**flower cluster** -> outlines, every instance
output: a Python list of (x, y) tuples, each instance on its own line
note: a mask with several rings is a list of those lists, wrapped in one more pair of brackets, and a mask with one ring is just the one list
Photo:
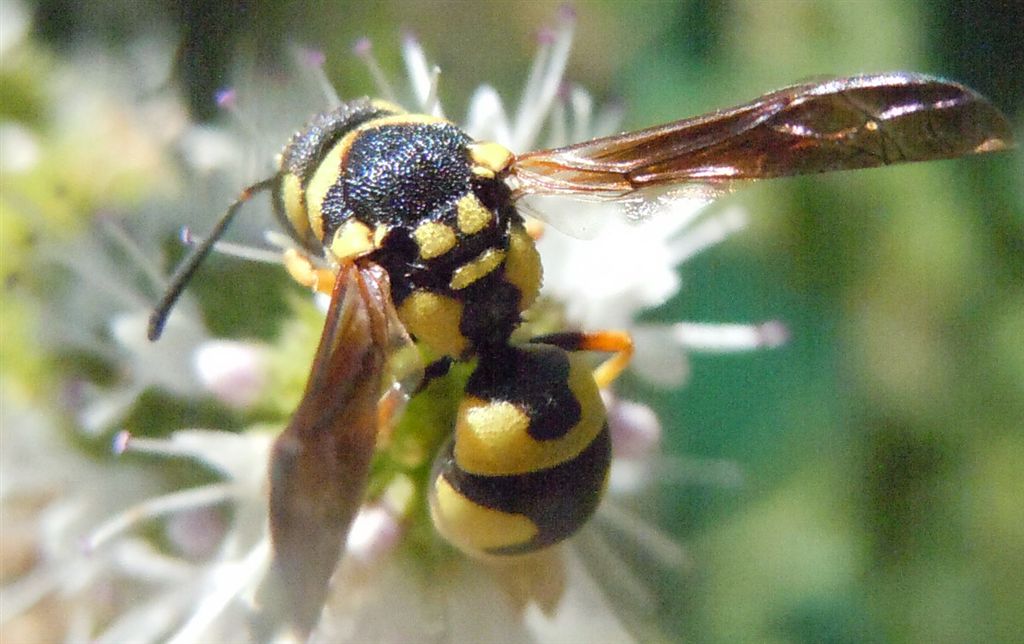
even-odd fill
[[(270, 446), (300, 393), (320, 326), (322, 310), (310, 299), (291, 297), (279, 338), (271, 343), (214, 339), (189, 295), (182, 299), (158, 344), (144, 338), (151, 294), (165, 283), (151, 258), (160, 256), (159, 238), (171, 209), (154, 207), (149, 223), (100, 217), (95, 231), (76, 237), (74, 254), (56, 245), (50, 254), (75, 286), (41, 301), (50, 322), (45, 334), (66, 353), (70, 344), (115, 366), (102, 383), (67, 377), (65, 403), (85, 439), (114, 434), (114, 452), (135, 456), (112, 463), (78, 453), (62, 441), (55, 415), (4, 400), (3, 498), (4, 528), (5, 550), (16, 531), (39, 544), (24, 575), (4, 586), (3, 619), (7, 624), (32, 624), (32, 617), (56, 604), (67, 639), (191, 642), (246, 637), (255, 595), (269, 563), (266, 472)], [(567, 545), (501, 565), (469, 560), (438, 544), (427, 519), (423, 481), (465, 373), (457, 369), (412, 400), (400, 425), (374, 461), (371, 498), (356, 517), (314, 640), (413, 641), (428, 635), (463, 641), (579, 640), (626, 641), (649, 632), (643, 614), (657, 604), (645, 582), (626, 562), (639, 556), (669, 570), (685, 565), (684, 551), (636, 513), (661, 472), (680, 465), (659, 453), (660, 425), (651, 408), (604, 391), (615, 452), (611, 489), (594, 522)], [(636, 339), (635, 371), (659, 384), (680, 384), (689, 351), (734, 351), (776, 346), (786, 335), (778, 325), (642, 324), (638, 315), (667, 301), (680, 290), (679, 265), (743, 227), (745, 215), (735, 208), (707, 215), (702, 201), (666, 194), (626, 203), (570, 203), (540, 196), (522, 205), (550, 225), (538, 243), (545, 268), (544, 296), (527, 321), (527, 328), (628, 329)], [(509, 111), (493, 87), (481, 86), (473, 96), (463, 126), (476, 139), (497, 141), (516, 152), (604, 135), (618, 128), (620, 107), (597, 108), (588, 92), (564, 81), (575, 18), (565, 11), (554, 28), (541, 34), (537, 56), (516, 109)], [(170, 135), (191, 179), (232, 181), (252, 171), (235, 167), (245, 145), (230, 130), (188, 125), (172, 100), (160, 105), (181, 126), (149, 143), (166, 147)], [(227, 417), (244, 419), (241, 432), (181, 427), (161, 439), (136, 424), (141, 396), (156, 389), (178, 400), (214, 399)], [(407, 35), (401, 44), (411, 92), (406, 97), (388, 81), (366, 40), (354, 47), (378, 81), (377, 93), (416, 111), (442, 115), (438, 68), (430, 64), (416, 38)], [(183, 482), (160, 466), (182, 460), (202, 464), (208, 480)], [(221, 243), (221, 252), (277, 262), (278, 253)], [(235, 91), (220, 96), (223, 107), (241, 113)], [(319, 56), (303, 51), (301, 61), (317, 77)], [(299, 123), (308, 115), (294, 111), (277, 122)], [(271, 246), (287, 246), (280, 235), (267, 234)], [(275, 104), (285, 113), (295, 108), (288, 99)], [(216, 209), (203, 199), (189, 209)], [(260, 111), (275, 113), (265, 100)]]

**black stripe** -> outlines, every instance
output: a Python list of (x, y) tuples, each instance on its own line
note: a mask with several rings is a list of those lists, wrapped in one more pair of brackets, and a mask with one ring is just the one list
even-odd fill
[(528, 432), (531, 437), (539, 441), (563, 438), (580, 421), (582, 412), (580, 404), (569, 386), (570, 356), (560, 349), (549, 345), (499, 346), (481, 347), (479, 363), (466, 385), (466, 393), (484, 400), (504, 401), (514, 404), (524, 412), (530, 421)]
[(509, 555), (535, 551), (558, 542), (575, 533), (592, 515), (598, 506), (611, 459), (610, 435), (606, 424), (592, 443), (574, 459), (550, 468), (520, 475), (498, 476), (484, 476), (469, 474), (457, 468), (453, 454), (453, 441), (447, 444), (435, 465), (435, 476), (442, 475), (455, 490), (477, 504), (503, 512), (526, 515), (537, 525), (539, 531), (536, 537), (527, 543), (488, 550), (491, 554)]

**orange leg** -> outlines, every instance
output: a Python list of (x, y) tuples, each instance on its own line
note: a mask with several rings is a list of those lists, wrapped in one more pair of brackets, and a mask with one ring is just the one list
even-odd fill
[(295, 281), (316, 291), (329, 295), (333, 293), (336, 275), (334, 270), (316, 267), (308, 256), (295, 249), (290, 248), (285, 250), (283, 259), (285, 267), (289, 274)]
[(634, 353), (634, 347), (632, 339), (628, 332), (604, 330), (593, 332), (564, 332), (538, 336), (529, 341), (533, 343), (551, 344), (567, 351), (596, 351), (614, 354), (595, 368), (593, 376), (600, 389), (607, 387), (618, 377), (627, 366)]

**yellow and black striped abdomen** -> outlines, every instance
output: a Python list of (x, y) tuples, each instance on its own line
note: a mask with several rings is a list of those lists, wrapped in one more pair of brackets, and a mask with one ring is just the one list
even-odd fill
[(561, 541), (579, 529), (595, 511), (604, 490), (611, 457), (610, 440), (602, 402), (588, 365), (577, 355), (550, 345), (504, 346), (482, 354), (476, 370), (470, 378), (459, 412), (454, 436), (437, 459), (432, 476), (431, 514), (438, 531), (464, 552), (480, 555), (506, 555), (533, 552)]

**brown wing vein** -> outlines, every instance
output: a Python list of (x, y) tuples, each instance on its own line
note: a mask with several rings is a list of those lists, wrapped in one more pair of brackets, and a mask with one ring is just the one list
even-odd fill
[(614, 198), (643, 188), (671, 184), (703, 184), (718, 192), (734, 182), (888, 165), (895, 163), (940, 159), (1002, 149), (1012, 144), (1011, 128), (1005, 118), (984, 98), (962, 85), (923, 75), (896, 73), (860, 76), (799, 85), (776, 91), (742, 106), (631, 133), (622, 134), (555, 149), (522, 154), (515, 162), (510, 179), (517, 197), (534, 193), (575, 194)]

